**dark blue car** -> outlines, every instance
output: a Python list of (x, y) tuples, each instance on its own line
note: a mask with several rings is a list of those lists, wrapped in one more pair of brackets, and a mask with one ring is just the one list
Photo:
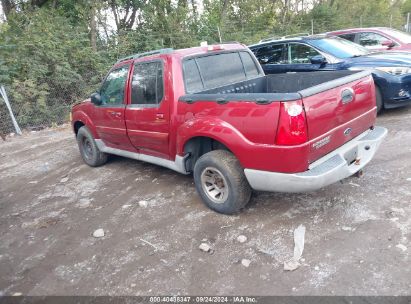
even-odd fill
[(376, 86), (376, 91), (377, 107), (379, 112), (382, 108), (392, 108), (401, 106), (411, 104), (411, 53), (401, 52), (387, 52), (371, 53), (363, 47), (341, 38), (318, 35), (316, 36), (311, 36), (292, 38), (285, 38), (261, 42), (250, 46), (249, 47), (254, 53), (267, 74), (291, 72), (317, 71), (340, 70), (360, 70), (371, 69)]

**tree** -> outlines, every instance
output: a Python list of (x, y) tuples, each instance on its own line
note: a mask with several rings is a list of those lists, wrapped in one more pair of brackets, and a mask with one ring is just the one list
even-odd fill
[(137, 15), (137, 14), (145, 4), (147, 1), (131, 0), (109, 0), (109, 5), (113, 14), (117, 29), (118, 34), (123, 31), (131, 30), (134, 25)]
[(90, 38), (91, 46), (94, 52), (98, 51), (97, 50), (97, 33), (96, 14), (96, 5), (97, 5), (95, 0), (91, 0), (90, 9)]
[(1, 3), (4, 14), (6, 17), (7, 20), (9, 16), (12, 10), (13, 10), (14, 4), (11, 0), (1, 0)]
[(19, 122), (24, 126), (62, 121), (67, 114), (71, 103), (83, 98), (95, 89), (103, 76), (117, 58), (134, 53), (167, 47), (180, 48), (195, 46), (205, 40), (211, 43), (219, 42), (219, 29), (223, 41), (238, 41), (249, 45), (263, 38), (311, 31), (312, 19), (316, 33), (347, 27), (359, 27), (361, 19), (363, 26), (387, 26), (392, 19), (392, 26), (399, 28), (404, 24), (406, 14), (411, 11), (411, 0), (101, 0), (0, 0), (7, 21), (0, 25), (0, 83), (10, 87), (10, 97), (19, 110), (17, 114)]

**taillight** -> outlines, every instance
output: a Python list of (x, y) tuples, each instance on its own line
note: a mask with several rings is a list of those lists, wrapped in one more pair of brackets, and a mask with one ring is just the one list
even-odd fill
[(277, 128), (276, 144), (281, 145), (288, 145), (286, 146), (302, 144), (308, 140), (306, 116), (303, 106), (302, 100), (297, 100), (299, 101), (281, 102), (280, 109), (278, 129)]

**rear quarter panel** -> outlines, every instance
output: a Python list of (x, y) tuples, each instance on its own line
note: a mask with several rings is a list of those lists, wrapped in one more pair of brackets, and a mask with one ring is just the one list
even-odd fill
[[(245, 116), (239, 115), (237, 111), (232, 111), (236, 106), (236, 102), (231, 105), (219, 105), (215, 104), (214, 107), (222, 107), (223, 116), (217, 115), (220, 111), (211, 111), (209, 112), (205, 109), (196, 115), (196, 111), (200, 105), (186, 105), (180, 101), (181, 109), (179, 109), (180, 117), (182, 124), (178, 127), (177, 139), (178, 155), (184, 155), (184, 145), (190, 139), (199, 136), (203, 136), (215, 139), (225, 145), (239, 160), (243, 168), (253, 169), (276, 172), (292, 173), (305, 171), (308, 167), (309, 143), (297, 146), (281, 146), (275, 145), (275, 133), (276, 135), (280, 103), (275, 101), (269, 105), (261, 105), (244, 103), (244, 107), (247, 106), (257, 111), (247, 110), (243, 111), (249, 113)], [(206, 102), (200, 107), (206, 107)]]
[[(200, 101), (190, 104), (180, 100), (177, 115), (180, 123), (177, 132), (177, 153), (183, 156), (184, 146), (189, 139), (200, 136), (209, 137), (214, 139), (222, 143), (233, 152), (240, 161), (244, 167), (255, 167), (255, 162), (261, 162), (260, 167), (273, 157), (273, 155), (261, 153), (263, 147), (274, 146), (277, 128), (280, 102), (273, 102), (270, 104), (262, 105), (251, 102), (238, 102), (232, 101), (225, 104), (219, 104), (215, 102), (207, 101)], [(253, 153), (259, 153), (258, 157)]]
[[(178, 114), (184, 122), (194, 119), (200, 119), (205, 121), (210, 118), (223, 121), (232, 128), (239, 131), (245, 139), (253, 143), (270, 144), (274, 144), (278, 121), (279, 106), (279, 102), (274, 102), (268, 105), (260, 105), (253, 102), (232, 102), (222, 105), (215, 102), (201, 101), (192, 104), (188, 104), (184, 102), (180, 102), (181, 105), (178, 110)], [(215, 130), (211, 132), (221, 133)]]

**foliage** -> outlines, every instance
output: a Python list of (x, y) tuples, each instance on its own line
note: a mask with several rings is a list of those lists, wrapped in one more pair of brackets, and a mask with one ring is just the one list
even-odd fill
[(221, 41), (237, 41), (250, 44), (267, 37), (287, 35), (299, 32), (318, 33), (347, 27), (368, 26), (390, 26), (400, 28), (404, 25), (407, 13), (411, 11), (411, 0), (202, 0), (6, 0), (0, 0), (8, 21), (0, 23), (0, 84), (6, 85), (19, 122), (24, 126), (47, 124), (66, 120), (71, 103), (82, 99), (97, 88), (108, 69), (118, 58), (134, 53), (167, 47), (182, 48), (198, 45), (202, 41), (213, 43)]
[(8, 87), (9, 94), (20, 122), (23, 126), (31, 124), (48, 124), (57, 119), (60, 121), (67, 117), (67, 110), (73, 102), (85, 96), (92, 91), (101, 80), (102, 76), (111, 60), (103, 55), (104, 51), (99, 54), (94, 54), (91, 50), (88, 33), (79, 26), (68, 23), (65, 17), (50, 9), (40, 9), (24, 14), (16, 14), (1, 26), (0, 37), (1, 45), (6, 46), (0, 49), (3, 62), (0, 77), (0, 82)]

